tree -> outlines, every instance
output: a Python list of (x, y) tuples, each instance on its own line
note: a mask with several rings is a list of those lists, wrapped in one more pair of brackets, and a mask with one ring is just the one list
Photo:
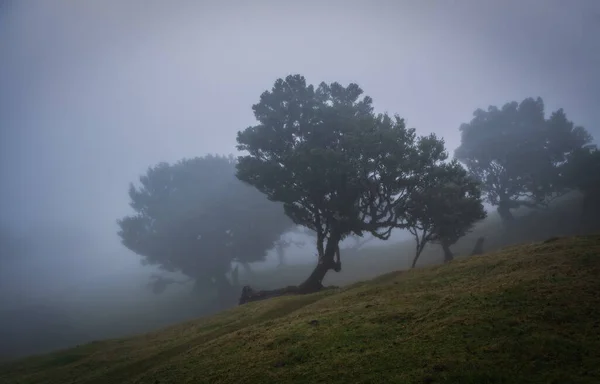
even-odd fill
[[(215, 289), (223, 300), (231, 293), (231, 284), (226, 276), (234, 261), (245, 263), (263, 260), (280, 235), (292, 227), (292, 222), (284, 215), (281, 204), (271, 202), (253, 188), (237, 180), (235, 176), (235, 158), (231, 157), (208, 156), (182, 160), (174, 164), (161, 163), (148, 169), (146, 174), (140, 177), (140, 187), (131, 185), (129, 190), (130, 204), (136, 214), (117, 221), (121, 229), (118, 233), (126, 247), (142, 257), (145, 264), (157, 265), (164, 270), (171, 272), (179, 271), (194, 280), (196, 290), (202, 290), (209, 287)], [(152, 287), (159, 293), (168, 280), (158, 278)]]
[(406, 226), (416, 241), (416, 250), (412, 265), (413, 269), (416, 265), (418, 259), (427, 243), (436, 243), (442, 246), (445, 262), (451, 261), (454, 257), (449, 247), (454, 244), (470, 230), (476, 222), (485, 218), (486, 214), (482, 202), (481, 193), (478, 183), (472, 179), (458, 161), (455, 160), (449, 163), (439, 163), (423, 174), (419, 187), (412, 192), (406, 214)]
[(301, 292), (310, 292), (322, 288), (322, 281), (329, 269), (340, 271), (339, 244), (347, 236), (369, 233), (380, 239), (387, 239), (397, 223), (397, 215), (403, 212), (401, 207), (416, 181), (423, 162), (430, 162), (431, 155), (418, 146), (415, 130), (406, 128), (403, 118), (373, 113), (372, 101), (357, 84), (342, 85), (321, 83), (317, 88), (307, 85), (304, 76), (291, 75), (283, 79), (278, 79), (271, 90), (263, 92), (259, 102), (252, 107), (258, 124), (237, 133), (238, 149), (249, 153), (239, 158), (237, 176), (267, 195), (270, 200), (282, 202), (286, 213), (294, 222), (315, 232), (319, 261), (313, 272), (299, 288)]
[(584, 147), (591, 142), (591, 135), (582, 127), (576, 126), (568, 120), (562, 108), (554, 112), (545, 119), (543, 99), (528, 98), (519, 103), (515, 102), (507, 103), (500, 109), (491, 105), (487, 111), (479, 109), (474, 112), (474, 117), (469, 124), (461, 124), (461, 145), (455, 150), (455, 157), (466, 165), (471, 175), (480, 183), (486, 200), (496, 208), (504, 223), (510, 223), (513, 218), (511, 210), (522, 206), (534, 208), (545, 204), (553, 197), (563, 192), (560, 188), (559, 175), (559, 167), (573, 151)]
[(567, 188), (579, 190), (583, 195), (583, 201), (581, 222), (582, 230), (597, 229), (598, 217), (600, 213), (600, 151), (594, 146), (575, 151), (561, 167), (561, 172), (563, 185)]
[[(362, 236), (353, 235), (349, 235), (348, 238), (353, 239), (353, 245), (344, 248), (340, 247), (340, 255), (343, 249), (344, 250), (352, 252), (356, 252), (365, 245), (370, 242), (377, 238), (370, 234)], [(317, 235), (315, 232), (304, 227), (299, 227), (295, 232), (299, 234), (307, 236), (311, 238), (316, 244)]]

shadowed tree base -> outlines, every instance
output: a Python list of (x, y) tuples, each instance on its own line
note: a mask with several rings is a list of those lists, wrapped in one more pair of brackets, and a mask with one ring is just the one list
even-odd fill
[(328, 271), (332, 269), (337, 272), (341, 271), (341, 262), (330, 259), (329, 262), (322, 260), (316, 267), (306, 281), (298, 286), (290, 286), (278, 289), (270, 290), (265, 290), (255, 291), (249, 286), (244, 286), (239, 301), (239, 305), (241, 305), (249, 302), (262, 300), (285, 295), (293, 295), (314, 293), (324, 289), (335, 289), (335, 286), (325, 287), (322, 285), (322, 281)]
[(453, 261), (454, 257), (454, 255), (452, 251), (450, 249), (450, 245), (447, 243), (443, 242), (442, 244), (442, 248), (444, 253), (444, 262), (447, 263)]
[(341, 263), (339, 261), (335, 261), (331, 256), (330, 258), (324, 257), (319, 263), (308, 278), (298, 287), (301, 293), (313, 293), (323, 289), (322, 282), (329, 270), (333, 270), (337, 272), (341, 272)]
[(238, 303), (240, 305), (250, 302), (264, 300), (280, 296), (294, 294), (298, 294), (299, 290), (297, 286), (290, 286), (283, 288), (272, 290), (263, 290), (257, 291), (253, 290), (250, 286), (243, 286), (241, 296)]
[(485, 238), (483, 237), (479, 237), (477, 240), (473, 250), (472, 251), (470, 255), (470, 256), (474, 256), (483, 254), (484, 253), (483, 246)]
[(242, 305), (246, 303), (257, 301), (264, 300), (276, 297), (288, 295), (298, 295), (305, 294), (314, 293), (321, 290), (330, 289), (337, 289), (337, 286), (321, 287), (315, 291), (309, 291), (298, 286), (290, 286), (283, 288), (271, 290), (263, 290), (257, 291), (253, 290), (250, 286), (244, 286), (242, 290), (241, 296), (239, 300), (239, 305)]

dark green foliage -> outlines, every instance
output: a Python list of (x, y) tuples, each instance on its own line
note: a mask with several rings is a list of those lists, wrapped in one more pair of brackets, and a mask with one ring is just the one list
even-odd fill
[(563, 179), (565, 186), (570, 188), (577, 189), (586, 194), (592, 194), (600, 188), (600, 151), (595, 147), (584, 148), (575, 152), (569, 157), (567, 162), (561, 168)]
[(576, 151), (570, 156), (568, 160), (561, 168), (562, 181), (565, 187), (578, 190), (583, 194), (583, 201), (581, 221), (579, 229), (584, 232), (596, 229), (600, 212), (600, 151), (595, 147), (591, 148), (586, 148)]
[(311, 278), (318, 284), (328, 269), (340, 269), (333, 259), (340, 241), (351, 235), (362, 236), (365, 231), (381, 239), (387, 239), (397, 223), (397, 216), (404, 212), (402, 205), (406, 203), (408, 195), (418, 182), (420, 173), (436, 159), (435, 146), (425, 146), (426, 141), (437, 142), (435, 136), (418, 141), (414, 129), (406, 128), (403, 118), (373, 113), (372, 100), (369, 96), (362, 97), (363, 90), (355, 83), (344, 87), (338, 83), (327, 84), (322, 83), (316, 88), (307, 84), (303, 76), (295, 75), (276, 81), (271, 91), (265, 91), (253, 109), (258, 124), (238, 133), (238, 149), (249, 153), (240, 157), (238, 167), (238, 178), (253, 185), (272, 200), (283, 202), (286, 214), (297, 224), (307, 227), (317, 233), (317, 247), (321, 260), (321, 271)]
[(148, 170), (140, 179), (141, 187), (130, 186), (131, 205), (137, 214), (119, 220), (119, 235), (126, 247), (143, 257), (143, 263), (157, 265), (169, 272), (179, 271), (195, 280), (198, 287), (216, 286), (217, 290), (225, 290), (229, 284), (225, 276), (234, 261), (246, 263), (263, 260), (278, 238), (294, 224), (283, 214), (281, 205), (269, 201), (251, 186), (246, 185), (235, 178), (235, 158), (208, 155), (200, 158), (186, 159), (173, 164), (162, 163)]
[[(414, 267), (425, 245), (430, 242), (441, 244), (444, 250), (446, 261), (452, 260), (452, 256), (449, 247), (455, 243), (462, 237), (467, 234), (476, 222), (485, 218), (486, 214), (482, 202), (481, 193), (478, 183), (472, 179), (457, 160), (447, 163), (439, 162), (423, 173), (419, 187), (414, 190), (410, 197), (408, 208), (405, 214), (406, 220), (403, 224), (416, 239), (416, 253), (412, 265)], [(446, 156), (439, 156), (440, 160), (444, 160)]]
[(491, 105), (487, 111), (480, 109), (476, 110), (470, 123), (461, 125), (461, 145), (456, 149), (455, 157), (466, 165), (473, 177), (480, 182), (488, 202), (497, 207), (499, 213), (506, 222), (512, 219), (511, 209), (523, 206), (534, 207), (545, 204), (551, 198), (563, 192), (561, 189), (559, 165), (563, 163), (573, 151), (587, 146), (593, 139), (583, 127), (574, 126), (562, 109), (555, 111), (546, 120), (544, 112), (544, 104), (542, 98), (528, 98), (519, 103), (515, 102), (507, 103), (500, 109)]

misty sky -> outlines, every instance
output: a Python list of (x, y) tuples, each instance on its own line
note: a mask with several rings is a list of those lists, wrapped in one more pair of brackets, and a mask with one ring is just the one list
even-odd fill
[[(120, 248), (115, 219), (129, 213), (127, 187), (152, 164), (212, 153), (235, 153), (235, 133), (254, 123), (251, 106), (277, 78), (300, 72), (311, 84), (322, 81), (357, 82), (374, 100), (376, 110), (400, 114), (423, 135), (433, 131), (444, 137), (451, 151), (459, 144), (458, 125), (469, 120), (474, 109), (539, 95), (545, 99), (547, 110), (564, 107), (569, 117), (600, 138), (600, 0), (579, 0), (315, 1), (179, 1), (103, 0), (91, 1), (11, 0), (0, 3), (0, 153), (2, 224), (21, 229), (49, 226), (88, 233), (92, 244), (111, 254)], [(129, 262), (140, 262), (134, 255)]]

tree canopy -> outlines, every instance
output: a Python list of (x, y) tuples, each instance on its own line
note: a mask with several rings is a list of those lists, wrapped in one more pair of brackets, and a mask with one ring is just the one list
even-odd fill
[(580, 231), (585, 232), (598, 229), (598, 215), (600, 215), (600, 150), (595, 147), (584, 148), (572, 153), (567, 162), (564, 163), (561, 168), (561, 174), (564, 187), (572, 189), (579, 190), (583, 195), (583, 201)]
[(411, 194), (406, 214), (406, 226), (416, 241), (416, 250), (412, 265), (413, 269), (421, 253), (427, 243), (436, 243), (441, 245), (444, 251), (445, 261), (450, 261), (453, 257), (449, 247), (454, 244), (462, 237), (468, 233), (476, 222), (485, 218), (486, 214), (482, 201), (480, 188), (477, 182), (472, 179), (458, 161), (455, 160), (449, 163), (441, 163), (424, 173), (418, 188)]
[(570, 188), (577, 189), (587, 195), (591, 195), (600, 192), (600, 151), (595, 147), (591, 147), (581, 149), (572, 153), (567, 162), (561, 167), (564, 185)]
[(129, 190), (130, 204), (135, 213), (118, 221), (120, 228), (119, 234), (125, 246), (142, 257), (145, 264), (156, 265), (167, 271), (173, 272), (178, 271), (194, 279), (198, 284), (213, 285), (220, 291), (226, 290), (229, 284), (225, 276), (230, 270), (233, 261), (250, 262), (263, 260), (269, 250), (284, 232), (292, 228), (293, 224), (284, 214), (281, 204), (271, 202), (252, 187), (241, 182), (235, 176), (235, 158), (209, 155), (208, 156), (182, 160), (174, 164), (162, 163), (148, 169), (145, 175), (140, 177), (140, 186), (131, 185)]
[(380, 239), (388, 239), (393, 228), (398, 226), (398, 217), (406, 211), (402, 207), (419, 181), (419, 174), (437, 159), (436, 143), (444, 144), (433, 135), (427, 138), (417, 138), (415, 130), (407, 128), (402, 118), (385, 114), (375, 114), (370, 97), (362, 95), (364, 91), (355, 83), (345, 87), (337, 83), (322, 83), (317, 87), (307, 84), (303, 76), (291, 75), (283, 79), (278, 79), (270, 91), (265, 91), (252, 108), (258, 124), (237, 133), (238, 149), (249, 154), (239, 157), (237, 177), (253, 185), (272, 200), (282, 202), (286, 213), (295, 223), (313, 230), (317, 235), (317, 247), (320, 258), (317, 268), (301, 287), (308, 290), (318, 289), (328, 269), (339, 269), (339, 260), (333, 260), (336, 253), (339, 259), (339, 242), (348, 236), (369, 233)]
[(515, 102), (507, 103), (501, 108), (490, 106), (487, 110), (477, 109), (472, 120), (468, 123), (461, 125), (461, 145), (455, 150), (455, 157), (466, 165), (471, 175), (480, 183), (486, 199), (491, 204), (497, 207), (499, 214), (506, 223), (512, 220), (511, 209), (523, 206), (534, 207), (544, 204), (553, 196), (562, 192), (560, 186), (560, 165), (566, 161), (570, 153), (588, 145), (592, 139), (588, 132), (582, 127), (576, 126), (568, 120), (564, 111), (559, 109), (546, 118), (542, 98), (528, 98), (519, 103)]

